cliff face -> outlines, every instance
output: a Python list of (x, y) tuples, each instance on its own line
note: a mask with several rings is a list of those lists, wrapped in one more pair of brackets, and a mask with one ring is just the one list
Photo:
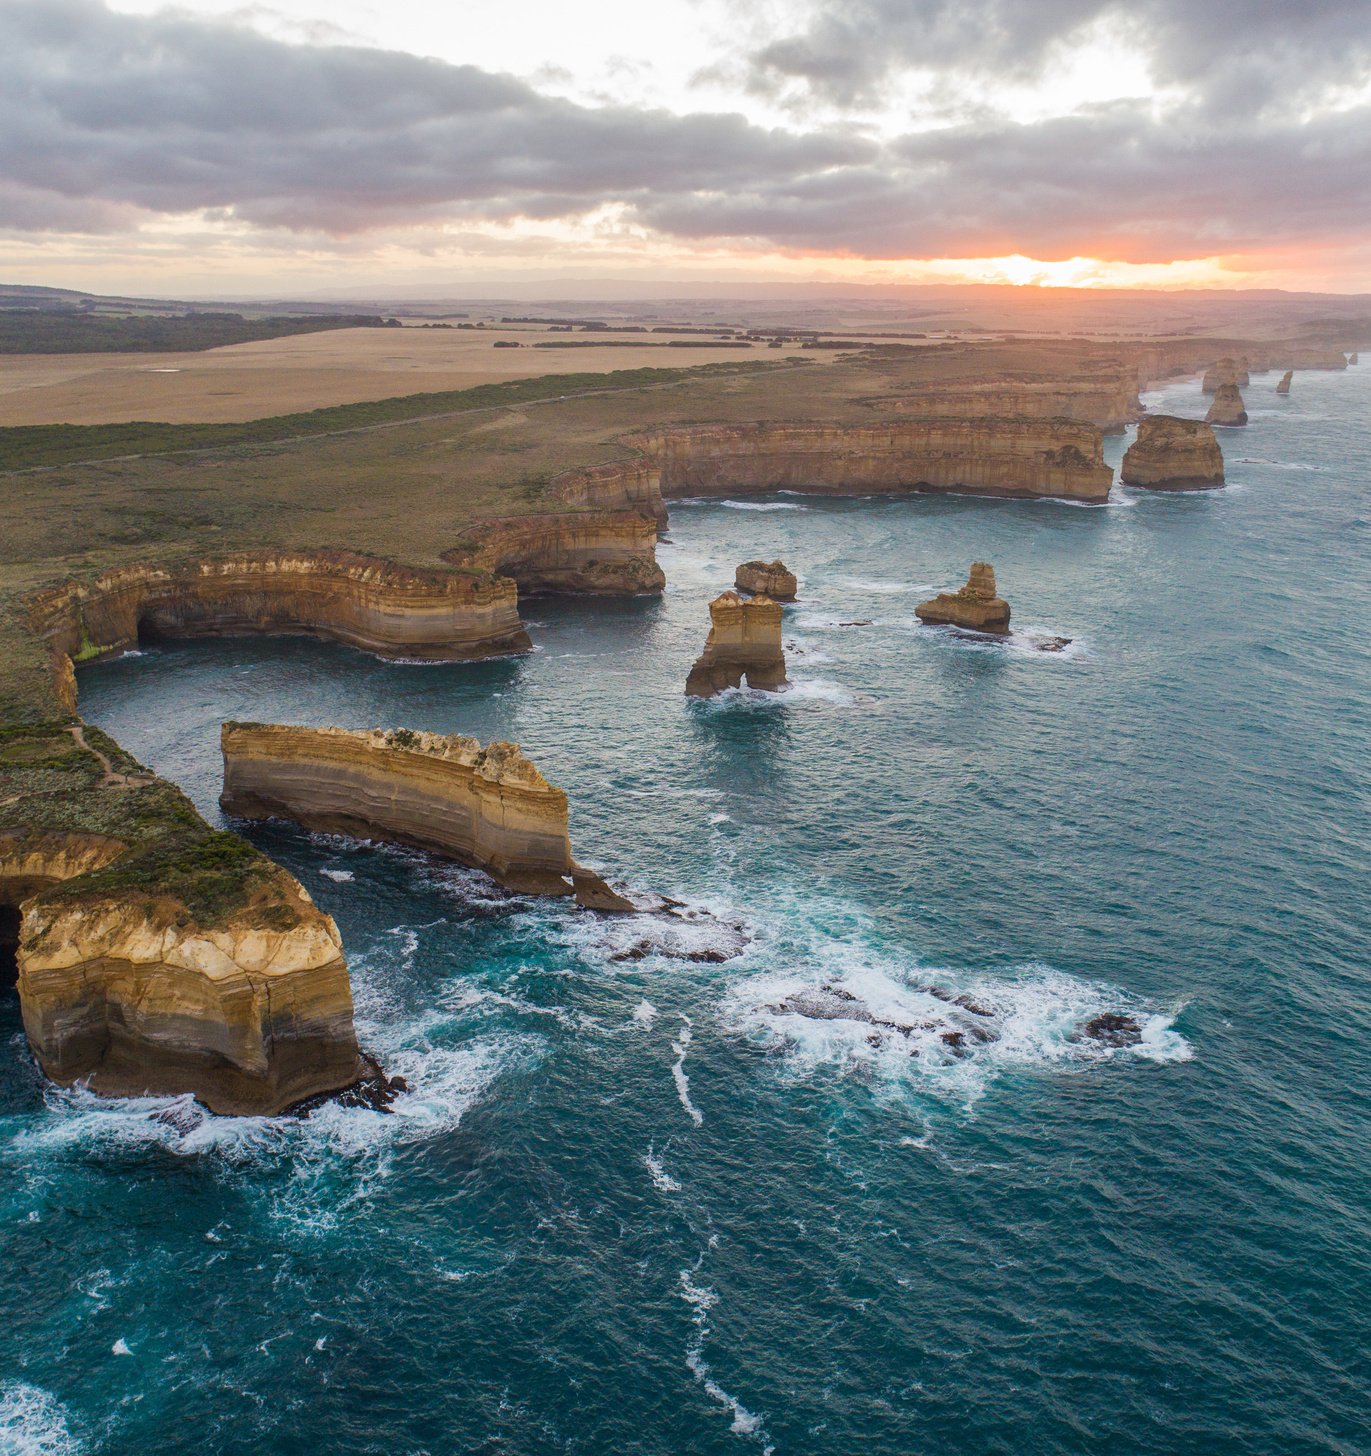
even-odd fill
[(436, 660), (466, 660), (528, 649), (530, 642), (517, 613), (515, 583), (460, 573), (402, 568), (375, 559), (338, 552), (285, 553), (247, 553), (179, 568), (133, 567), (110, 571), (90, 584), (73, 582), (34, 594), (28, 600), (30, 623), (60, 654), (79, 664), (135, 647), (140, 631), (169, 636), (235, 635), (245, 633), (300, 633), (332, 639), (385, 657)]
[(444, 559), (460, 566), (502, 574), (516, 582), (520, 591), (616, 596), (656, 594), (664, 589), (665, 577), (655, 558), (657, 527), (654, 519), (627, 508), (623, 510), (588, 510), (530, 515), (481, 522), (467, 531), (455, 547), (444, 553)]
[(594, 908), (629, 908), (626, 902), (603, 904), (603, 896), (617, 900), (597, 878), (574, 863), (569, 841), (567, 795), (548, 783), (514, 744), (496, 743), (484, 748), (473, 738), (398, 730), (391, 732), (229, 723), (223, 724), (224, 788), (220, 802), (227, 813), (246, 818), (286, 817), (310, 829), (414, 846), (483, 870), (511, 890), (540, 895), (576, 895)]
[(1000, 635), (1008, 634), (1011, 611), (1008, 603), (998, 596), (994, 569), (989, 563), (973, 563), (967, 583), (956, 593), (942, 593), (935, 598), (916, 607), (916, 614), (926, 625), (951, 625), (970, 630)]
[(1190, 490), (1221, 487), (1225, 484), (1223, 455), (1212, 427), (1209, 423), (1161, 415), (1149, 415), (1140, 422), (1136, 442), (1125, 452), (1120, 477), (1127, 485), (1156, 489)]
[(732, 591), (724, 593), (710, 603), (711, 626), (703, 652), (691, 669), (685, 689), (687, 696), (711, 697), (728, 688), (740, 687), (745, 677), (749, 688), (775, 690), (786, 684), (785, 661), (781, 638), (782, 611), (777, 603), (762, 595), (746, 601)]
[(1241, 394), (1236, 384), (1227, 383), (1219, 386), (1215, 393), (1214, 400), (1206, 416), (1206, 423), (1223, 426), (1245, 426), (1248, 422), (1248, 417)]
[(735, 585), (738, 590), (756, 596), (766, 596), (775, 601), (794, 601), (797, 593), (797, 579), (781, 561), (764, 562), (755, 560), (740, 564), (735, 573)]
[(308, 1097), (341, 1090), (362, 1073), (355, 1039), (349, 980), (336, 927), (292, 877), (278, 868), (225, 923), (201, 929), (175, 897), (130, 897), (124, 893), (30, 898), (23, 907), (18, 956), (18, 985), (25, 1030), (46, 1075), (63, 1085), (82, 1080), (101, 1095), (193, 1094), (214, 1111), (244, 1115), (276, 1113)]
[(551, 492), (555, 499), (574, 509), (593, 509), (605, 511), (630, 510), (649, 517), (661, 528), (667, 524), (667, 510), (661, 492), (659, 469), (646, 460), (624, 461), (564, 472), (553, 479)]
[(902, 415), (924, 418), (983, 418), (1065, 419), (1093, 425), (1107, 435), (1122, 434), (1127, 426), (1143, 415), (1136, 378), (1121, 375), (1112, 378), (1053, 381), (1010, 380), (1003, 383), (976, 383), (953, 388), (933, 387), (914, 395), (879, 401), (880, 406)]
[(1100, 502), (1107, 498), (1112, 476), (1103, 461), (1100, 431), (1066, 420), (935, 420), (865, 426), (810, 426), (775, 424), (701, 426), (631, 437), (660, 468), (664, 496), (720, 496), (788, 490), (833, 495), (940, 491), (1010, 497), (1048, 496)]

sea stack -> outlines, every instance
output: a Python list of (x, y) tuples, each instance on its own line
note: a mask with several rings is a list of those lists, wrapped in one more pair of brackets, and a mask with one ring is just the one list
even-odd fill
[(1354, 351), (1349, 355), (1347, 357), (1347, 363), (1350, 365), (1355, 365), (1359, 364), (1359, 353)]
[(1206, 422), (1210, 424), (1230, 427), (1245, 426), (1248, 422), (1248, 417), (1241, 394), (1236, 384), (1224, 384), (1216, 391), (1214, 400), (1206, 416)]
[(1215, 362), (1203, 375), (1202, 389), (1205, 394), (1215, 394), (1225, 383), (1243, 387), (1250, 383), (1250, 377), (1247, 358), (1239, 360), (1230, 357), (1224, 357)]
[(1225, 482), (1223, 456), (1213, 428), (1209, 423), (1163, 415), (1148, 415), (1140, 422), (1136, 441), (1124, 455), (1121, 471), (1122, 483), (1136, 487), (1164, 490), (1192, 490), (1222, 487)]
[(746, 601), (734, 591), (726, 591), (710, 603), (711, 627), (702, 653), (691, 669), (685, 689), (687, 696), (708, 697), (741, 685), (745, 677), (750, 688), (775, 691), (786, 684), (785, 661), (781, 638), (781, 605), (763, 594)]
[(476, 739), (402, 729), (365, 731), (228, 722), (221, 727), (225, 787), (219, 801), (227, 814), (250, 819), (286, 817), (311, 830), (413, 846), (482, 870), (510, 890), (533, 895), (572, 895), (587, 909), (626, 911), (634, 907), (573, 859), (568, 834), (568, 801), (564, 791), (550, 784), (515, 744), (500, 742), (483, 747)]
[(1293, 370), (1286, 370), (1276, 387), (1276, 393), (1279, 395), (1289, 395), (1290, 391), (1293, 374)]
[(1010, 609), (1008, 603), (998, 596), (994, 569), (989, 563), (977, 562), (972, 565), (967, 583), (956, 593), (944, 593), (916, 607), (916, 614), (925, 625), (951, 625), (969, 630), (1005, 636), (1009, 631)]
[(797, 579), (779, 559), (769, 563), (753, 560), (739, 565), (735, 575), (735, 586), (738, 591), (754, 596), (766, 596), (776, 601), (793, 602), (797, 593)]

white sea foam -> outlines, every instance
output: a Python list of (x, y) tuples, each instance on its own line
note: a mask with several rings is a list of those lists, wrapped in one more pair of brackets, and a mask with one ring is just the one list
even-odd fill
[(5, 1456), (76, 1456), (86, 1448), (71, 1432), (67, 1412), (58, 1400), (42, 1388), (17, 1380), (6, 1380), (0, 1387), (0, 1452)]
[(689, 1080), (684, 1067), (692, 1037), (691, 1020), (682, 1013), (682, 1027), (678, 1036), (672, 1043), (672, 1050), (677, 1054), (677, 1060), (672, 1067), (672, 1075), (680, 1103), (695, 1125), (700, 1126), (703, 1122), (703, 1115), (691, 1100)]
[(320, 871), (321, 875), (330, 879), (336, 882), (342, 883), (353, 881), (355, 877), (352, 871), (325, 868)]
[(657, 1009), (650, 1001), (643, 999), (637, 1004), (631, 1016), (634, 1022), (646, 1029), (653, 1025), (658, 1015)]
[(819, 704), (849, 708), (872, 706), (878, 701), (874, 696), (856, 691), (834, 681), (818, 678), (792, 678), (786, 686), (778, 691), (759, 690), (748, 687), (729, 688), (710, 698), (687, 700), (690, 709), (707, 713), (738, 710), (755, 711), (780, 707), (797, 708)]
[(131, 1356), (133, 1352), (128, 1345), (124, 1337), (117, 1339), (112, 1347), (112, 1354), (119, 1356)]
[[(719, 1299), (714, 1289), (696, 1283), (693, 1276), (699, 1269), (698, 1261), (694, 1269), (682, 1269), (679, 1274), (679, 1295), (691, 1308), (695, 1334), (686, 1351), (686, 1363), (693, 1376), (711, 1398), (730, 1411), (732, 1416), (731, 1431), (737, 1435), (764, 1439), (763, 1417), (748, 1411), (742, 1403), (714, 1380), (703, 1353), (705, 1340), (709, 1335), (708, 1314)], [(768, 1446), (763, 1456), (768, 1456), (772, 1448)]]
[(718, 502), (721, 506), (732, 509), (761, 512), (788, 511), (804, 511), (810, 509), (806, 506), (790, 502), (761, 502), (741, 501), (726, 499)]
[(666, 1193), (674, 1193), (682, 1191), (682, 1185), (669, 1175), (655, 1154), (654, 1148), (650, 1144), (648, 1152), (644, 1156), (643, 1161), (648, 1170), (654, 1185), (660, 1191)]

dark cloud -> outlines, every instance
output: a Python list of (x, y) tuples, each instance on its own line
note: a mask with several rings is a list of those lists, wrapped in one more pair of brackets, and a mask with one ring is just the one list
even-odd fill
[(1123, 0), (799, 0), (790, 32), (757, 46), (748, 57), (753, 89), (772, 94), (795, 82), (824, 101), (844, 107), (878, 105), (890, 80), (901, 72), (928, 68), (961, 75), (968, 83), (1048, 76), (1060, 50), (1095, 25), (1124, 38), (1146, 57), (1157, 85), (1180, 85), (1249, 113), (1284, 95), (1299, 95), (1337, 81), (1364, 82), (1371, 57), (1371, 6), (1364, 0)]
[[(197, 212), (262, 228), (353, 236), (374, 229), (523, 218), (551, 222), (617, 203), (639, 224), (677, 238), (890, 258), (1092, 254), (1138, 262), (1364, 237), (1371, 212), (1371, 107), (1317, 111), (1304, 118), (1287, 106), (1235, 119), (1216, 91), (1195, 94), (1159, 116), (1148, 102), (1120, 102), (1025, 126), (992, 115), (880, 144), (849, 129), (794, 131), (759, 127), (738, 116), (575, 105), (505, 75), (361, 47), (288, 45), (237, 27), (166, 13), (149, 18), (114, 15), (95, 0), (0, 0), (0, 226), (15, 231), (108, 232), (141, 216)], [(988, 32), (967, 32), (973, 10), (928, 4), (945, 25), (929, 43), (929, 56), (965, 45), (988, 66), (1014, 66), (1099, 10), (1094, 0), (1000, 9)], [(1316, 2), (1306, 11), (1330, 25), (1345, 10)], [(1197, 50), (1214, 25), (1205, 19), (1190, 30)], [(875, 72), (856, 65), (846, 84), (868, 84)], [(858, 17), (886, 0), (852, 0)]]

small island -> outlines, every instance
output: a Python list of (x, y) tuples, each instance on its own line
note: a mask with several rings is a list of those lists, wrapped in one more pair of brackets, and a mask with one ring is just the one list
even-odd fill
[(1227, 427), (1245, 426), (1248, 422), (1248, 417), (1243, 399), (1238, 387), (1235, 383), (1227, 383), (1220, 386), (1215, 393), (1214, 400), (1206, 416), (1206, 423)]
[(775, 601), (790, 602), (795, 600), (798, 588), (796, 577), (779, 559), (768, 563), (753, 559), (738, 566), (735, 575), (735, 586), (737, 590), (755, 596), (766, 596)]
[(786, 664), (781, 638), (781, 609), (778, 603), (763, 595), (745, 601), (736, 591), (726, 591), (710, 603), (711, 627), (702, 653), (690, 671), (684, 692), (691, 697), (712, 697), (725, 690), (740, 687), (745, 679), (750, 688), (775, 691), (786, 685)]
[(967, 583), (956, 592), (942, 594), (917, 606), (916, 614), (925, 625), (952, 626), (993, 635), (1007, 635), (1009, 631), (1010, 605), (998, 595), (994, 569), (988, 562), (972, 563)]

